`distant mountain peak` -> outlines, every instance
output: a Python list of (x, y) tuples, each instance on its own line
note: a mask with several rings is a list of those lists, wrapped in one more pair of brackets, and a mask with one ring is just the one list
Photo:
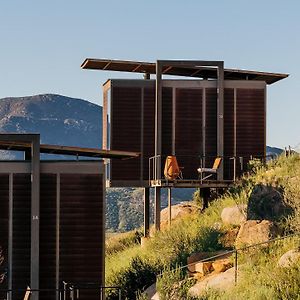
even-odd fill
[(44, 143), (86, 147), (101, 147), (102, 143), (102, 107), (82, 99), (75, 98), (54, 94), (41, 94), (37, 95), (22, 97), (7, 97), (0, 100), (0, 132), (33, 133), (40, 133), (42, 142)]

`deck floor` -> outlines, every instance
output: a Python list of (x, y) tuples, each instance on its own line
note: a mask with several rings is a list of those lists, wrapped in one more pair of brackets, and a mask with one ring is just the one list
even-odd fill
[(199, 188), (225, 188), (234, 182), (231, 180), (221, 180), (223, 181), (217, 180), (193, 180), (181, 179), (170, 181), (171, 180), (161, 179), (159, 180), (151, 180), (150, 182), (150, 186), (153, 187), (166, 187), (187, 188), (194, 188), (192, 187)]

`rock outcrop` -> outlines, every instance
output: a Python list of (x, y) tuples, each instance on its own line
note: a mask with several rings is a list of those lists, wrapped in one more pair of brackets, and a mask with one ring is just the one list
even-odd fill
[(279, 267), (288, 268), (290, 267), (299, 261), (300, 263), (300, 249), (292, 249), (281, 256), (278, 262), (278, 265)]
[(256, 185), (251, 194), (249, 199), (247, 213), (247, 220), (268, 220), (275, 221), (280, 219), (292, 213), (292, 209), (285, 203), (283, 193), (285, 192), (281, 189), (268, 185), (258, 184), (260, 185)]
[(235, 282), (235, 268), (233, 267), (222, 273), (214, 274), (212, 274), (206, 277), (201, 281), (197, 283), (189, 289), (189, 295), (193, 297), (198, 297), (202, 295), (209, 289), (213, 289), (221, 291), (225, 291), (233, 287)]
[(222, 221), (224, 224), (235, 225), (240, 225), (246, 221), (247, 219), (247, 205), (241, 204), (240, 205), (236, 205), (231, 207), (227, 207), (222, 210), (221, 217)]
[[(280, 229), (272, 221), (266, 220), (261, 221), (259, 220), (251, 220), (247, 221), (241, 226), (236, 239), (235, 245), (238, 249), (244, 246), (248, 246), (252, 244), (262, 243), (274, 238), (280, 234)], [(267, 244), (264, 245), (267, 246)]]
[[(194, 205), (190, 204), (180, 203), (181, 204), (173, 205), (172, 204), (171, 211), (171, 220), (173, 220), (184, 217), (184, 216), (189, 215), (197, 211), (198, 209), (198, 207)], [(161, 227), (162, 229), (168, 226), (169, 211), (168, 207), (166, 208), (164, 208), (161, 212)]]

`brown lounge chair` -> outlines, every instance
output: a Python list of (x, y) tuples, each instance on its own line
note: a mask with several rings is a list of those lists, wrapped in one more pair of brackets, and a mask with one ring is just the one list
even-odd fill
[[(221, 157), (217, 157), (215, 160), (212, 168), (203, 168), (201, 167), (197, 169), (201, 181), (204, 180), (208, 179), (210, 177), (215, 174), (217, 174), (217, 172), (220, 166), (222, 159)], [(210, 174), (204, 177), (203, 176), (204, 173), (208, 173)]]

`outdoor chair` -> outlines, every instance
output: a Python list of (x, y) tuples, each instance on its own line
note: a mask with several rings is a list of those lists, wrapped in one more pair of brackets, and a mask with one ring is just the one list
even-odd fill
[(24, 296), (23, 300), (30, 300), (31, 296), (31, 292), (30, 287), (27, 287), (27, 289)]
[(166, 180), (174, 180), (178, 178), (181, 179), (183, 179), (182, 171), (180, 171), (184, 168), (180, 167), (179, 166), (176, 157), (177, 156), (167, 156), (165, 163), (164, 171), (164, 175)]
[[(202, 181), (207, 179), (215, 174), (217, 174), (217, 172), (221, 164), (222, 159), (221, 157), (217, 157), (215, 160), (212, 168), (205, 168), (201, 167), (197, 169), (197, 170), (199, 174), (200, 180)], [(203, 177), (203, 175), (204, 173), (207, 173), (210, 174)]]

